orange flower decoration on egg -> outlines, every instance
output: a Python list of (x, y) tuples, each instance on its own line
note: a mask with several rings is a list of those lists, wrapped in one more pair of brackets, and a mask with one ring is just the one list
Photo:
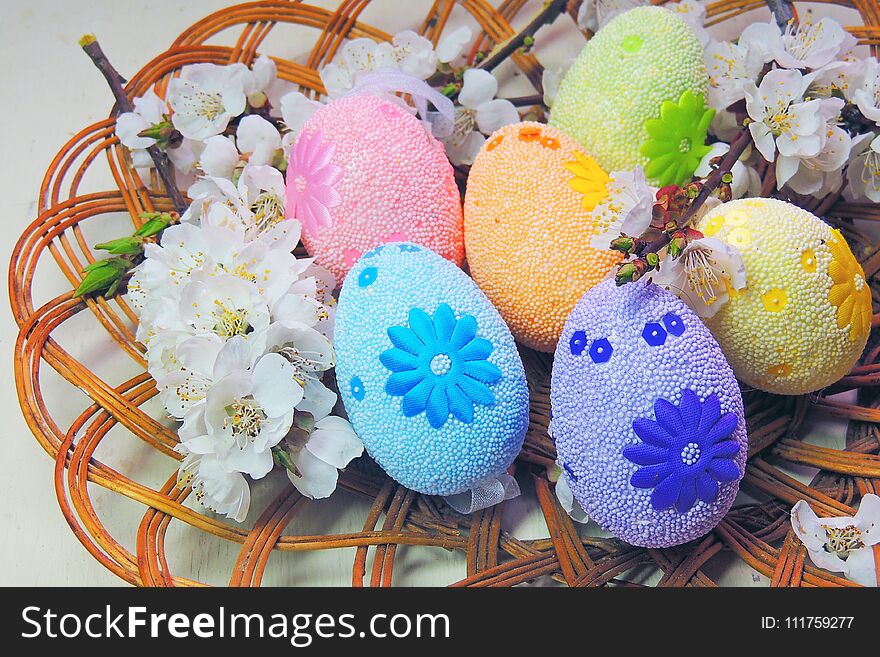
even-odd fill
[(569, 179), (569, 184), (573, 190), (583, 195), (582, 206), (586, 211), (592, 211), (598, 203), (604, 199), (609, 193), (606, 186), (610, 179), (607, 173), (590, 157), (575, 151), (574, 154), (576, 161), (565, 163), (565, 167), (576, 177)]
[(827, 270), (833, 282), (828, 294), (828, 301), (837, 308), (837, 321), (839, 329), (850, 325), (849, 336), (852, 340), (861, 339), (869, 333), (872, 319), (872, 297), (870, 289), (865, 280), (863, 269), (855, 258), (845, 241), (839, 230), (832, 230), (833, 237), (828, 243), (832, 258)]

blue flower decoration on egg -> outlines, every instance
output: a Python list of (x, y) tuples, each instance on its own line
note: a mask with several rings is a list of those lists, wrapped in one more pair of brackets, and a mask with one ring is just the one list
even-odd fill
[(626, 447), (622, 453), (628, 460), (642, 467), (632, 475), (630, 482), (635, 488), (652, 489), (651, 504), (656, 511), (674, 507), (680, 513), (685, 513), (693, 507), (698, 498), (708, 504), (714, 502), (718, 496), (719, 482), (733, 482), (741, 476), (734, 460), (740, 450), (740, 444), (731, 437), (739, 421), (735, 413), (721, 413), (719, 396), (711, 393), (702, 404), (694, 391), (685, 389), (678, 407), (664, 399), (657, 399), (654, 404), (655, 420), (640, 417), (633, 422), (633, 430), (644, 442)]
[(440, 304), (432, 317), (421, 308), (412, 308), (408, 315), (408, 326), (390, 326), (387, 331), (393, 347), (380, 354), (379, 360), (391, 373), (384, 387), (388, 395), (402, 398), (402, 413), (409, 418), (425, 412), (430, 425), (436, 429), (444, 425), (451, 414), (463, 423), (472, 423), (476, 404), (489, 406), (495, 402), (495, 395), (489, 387), (501, 378), (501, 371), (487, 359), (494, 349), (491, 342), (477, 336), (477, 322), (474, 316), (466, 314), (457, 319), (449, 304)]

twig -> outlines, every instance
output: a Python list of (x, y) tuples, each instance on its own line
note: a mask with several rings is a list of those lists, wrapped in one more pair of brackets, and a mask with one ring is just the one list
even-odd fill
[[(687, 227), (697, 215), (700, 209), (722, 182), (724, 175), (729, 173), (740, 157), (751, 142), (751, 136), (748, 129), (744, 128), (730, 145), (730, 149), (724, 156), (718, 166), (705, 180), (699, 193), (688, 208), (683, 214), (679, 223), (680, 228)], [(657, 253), (668, 244), (671, 238), (671, 233), (666, 231), (660, 237), (646, 246), (643, 253)]]
[(766, 0), (766, 3), (780, 29), (784, 31), (791, 20), (797, 21), (796, 11), (791, 0)]
[(486, 70), (491, 71), (504, 61), (512, 54), (523, 45), (526, 38), (531, 37), (544, 25), (553, 21), (559, 15), (565, 11), (566, 5), (566, 0), (547, 0), (541, 11), (519, 32), (498, 46), (484, 59), (476, 67)]
[[(126, 81), (112, 65), (103, 52), (96, 38), (92, 35), (86, 35), (80, 39), (80, 45), (84, 51), (103, 75), (111, 89), (116, 100), (119, 112), (133, 112), (133, 106), (124, 89), (124, 85)], [(181, 214), (187, 209), (187, 204), (177, 186), (168, 157), (157, 146), (153, 145), (147, 149), (153, 161), (165, 189), (176, 211)]]

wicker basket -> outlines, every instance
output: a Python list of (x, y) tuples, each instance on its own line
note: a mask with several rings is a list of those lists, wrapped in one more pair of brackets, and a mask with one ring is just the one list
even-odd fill
[[(102, 565), (130, 584), (158, 586), (202, 585), (171, 571), (166, 536), (172, 521), (241, 547), (227, 582), (234, 586), (259, 586), (271, 554), (354, 547), (352, 585), (370, 585), (390, 586), (398, 546), (430, 546), (466, 552), (467, 576), (454, 586), (509, 586), (546, 577), (575, 586), (630, 583), (632, 568), (659, 568), (661, 586), (714, 586), (711, 561), (733, 555), (778, 586), (848, 586), (852, 583), (809, 565), (804, 548), (789, 528), (789, 507), (806, 498), (820, 515), (853, 514), (852, 502), (868, 492), (880, 493), (880, 405), (874, 388), (880, 381), (880, 347), (874, 335), (860, 364), (835, 388), (807, 397), (780, 397), (754, 391), (745, 394), (750, 435), (750, 460), (741, 487), (760, 502), (734, 508), (714, 531), (698, 541), (672, 549), (641, 549), (614, 540), (583, 536), (557, 503), (545, 471), (556, 455), (548, 435), (550, 356), (522, 350), (532, 387), (531, 426), (517, 465), (521, 480), (531, 475), (550, 538), (522, 541), (501, 530), (504, 503), (468, 516), (456, 514), (441, 501), (400, 487), (364, 457), (341, 474), (340, 487), (369, 501), (361, 532), (331, 535), (284, 535), (293, 519), (309, 513), (310, 502), (288, 485), (276, 493), (250, 530), (184, 506), (189, 491), (176, 488), (176, 433), (142, 408), (158, 393), (146, 370), (143, 348), (134, 338), (135, 315), (123, 298), (79, 300), (68, 291), (35, 309), (31, 283), (41, 262), (58, 268), (73, 290), (81, 280), (81, 269), (92, 260), (87, 226), (103, 215), (125, 212), (136, 226), (141, 212), (170, 209), (168, 197), (143, 186), (114, 134), (113, 114), (76, 134), (51, 162), (40, 189), (40, 214), (17, 242), (9, 270), (11, 305), (20, 330), (15, 349), (15, 377), (21, 408), (37, 440), (55, 461), (54, 479), (61, 510), (78, 539)], [(387, 33), (358, 20), (370, 0), (341, 0), (336, 11), (278, 0), (237, 5), (211, 15), (186, 30), (169, 49), (134, 75), (127, 88), (129, 96), (143, 95), (153, 84), (161, 95), (170, 77), (184, 65), (196, 62), (251, 62), (275, 26), (296, 23), (316, 29), (318, 37), (305, 64), (276, 59), (279, 76), (317, 94), (323, 90), (316, 70), (330, 61), (346, 37), (391, 38)], [(103, 331), (140, 373), (117, 385), (100, 378), (53, 338), (66, 325)], [(809, 206), (842, 229), (862, 261), (876, 298), (879, 289), (880, 249), (853, 227), (852, 218), (880, 220), (880, 208), (845, 203), (831, 196)], [(133, 435), (167, 463), (167, 482), (153, 486), (140, 483), (101, 461), (95, 451)], [(482, 27), (481, 48), (506, 40), (527, 0), (504, 0), (496, 10), (485, 0), (458, 0)], [(112, 491), (103, 501), (135, 500), (143, 515), (135, 537), (114, 538), (98, 515), (89, 483)], [(40, 386), (47, 365), (93, 401), (72, 422), (54, 416)], [(817, 447), (798, 439), (807, 410), (850, 421), (844, 450)], [(880, 44), (880, 8), (875, 0), (838, 2), (859, 12), (865, 25), (848, 29), (875, 52)], [(436, 43), (456, 0), (424, 1), (427, 14), (419, 31)], [(708, 5), (709, 25), (728, 20), (764, 5), (762, 0), (721, 0)], [(80, 193), (80, 184), (88, 170), (107, 165), (117, 188), (97, 193)], [(518, 52), (511, 58), (532, 83), (540, 82), (541, 68), (535, 56)], [(820, 469), (808, 486), (782, 471), (793, 464)], [(231, 47), (204, 44), (224, 29), (239, 36)], [(857, 405), (831, 400), (827, 394), (857, 388)], [(772, 168), (763, 173), (765, 195), (775, 187)]]

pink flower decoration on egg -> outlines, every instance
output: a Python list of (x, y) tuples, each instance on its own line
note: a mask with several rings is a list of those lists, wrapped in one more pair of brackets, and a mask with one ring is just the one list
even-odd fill
[(297, 140), (291, 150), (286, 175), (287, 216), (301, 221), (305, 230), (314, 235), (322, 228), (331, 225), (332, 221), (329, 210), (342, 202), (341, 197), (334, 187), (341, 177), (343, 172), (341, 168), (330, 162), (334, 149), (334, 144), (322, 141), (321, 130), (312, 134), (302, 133)]

